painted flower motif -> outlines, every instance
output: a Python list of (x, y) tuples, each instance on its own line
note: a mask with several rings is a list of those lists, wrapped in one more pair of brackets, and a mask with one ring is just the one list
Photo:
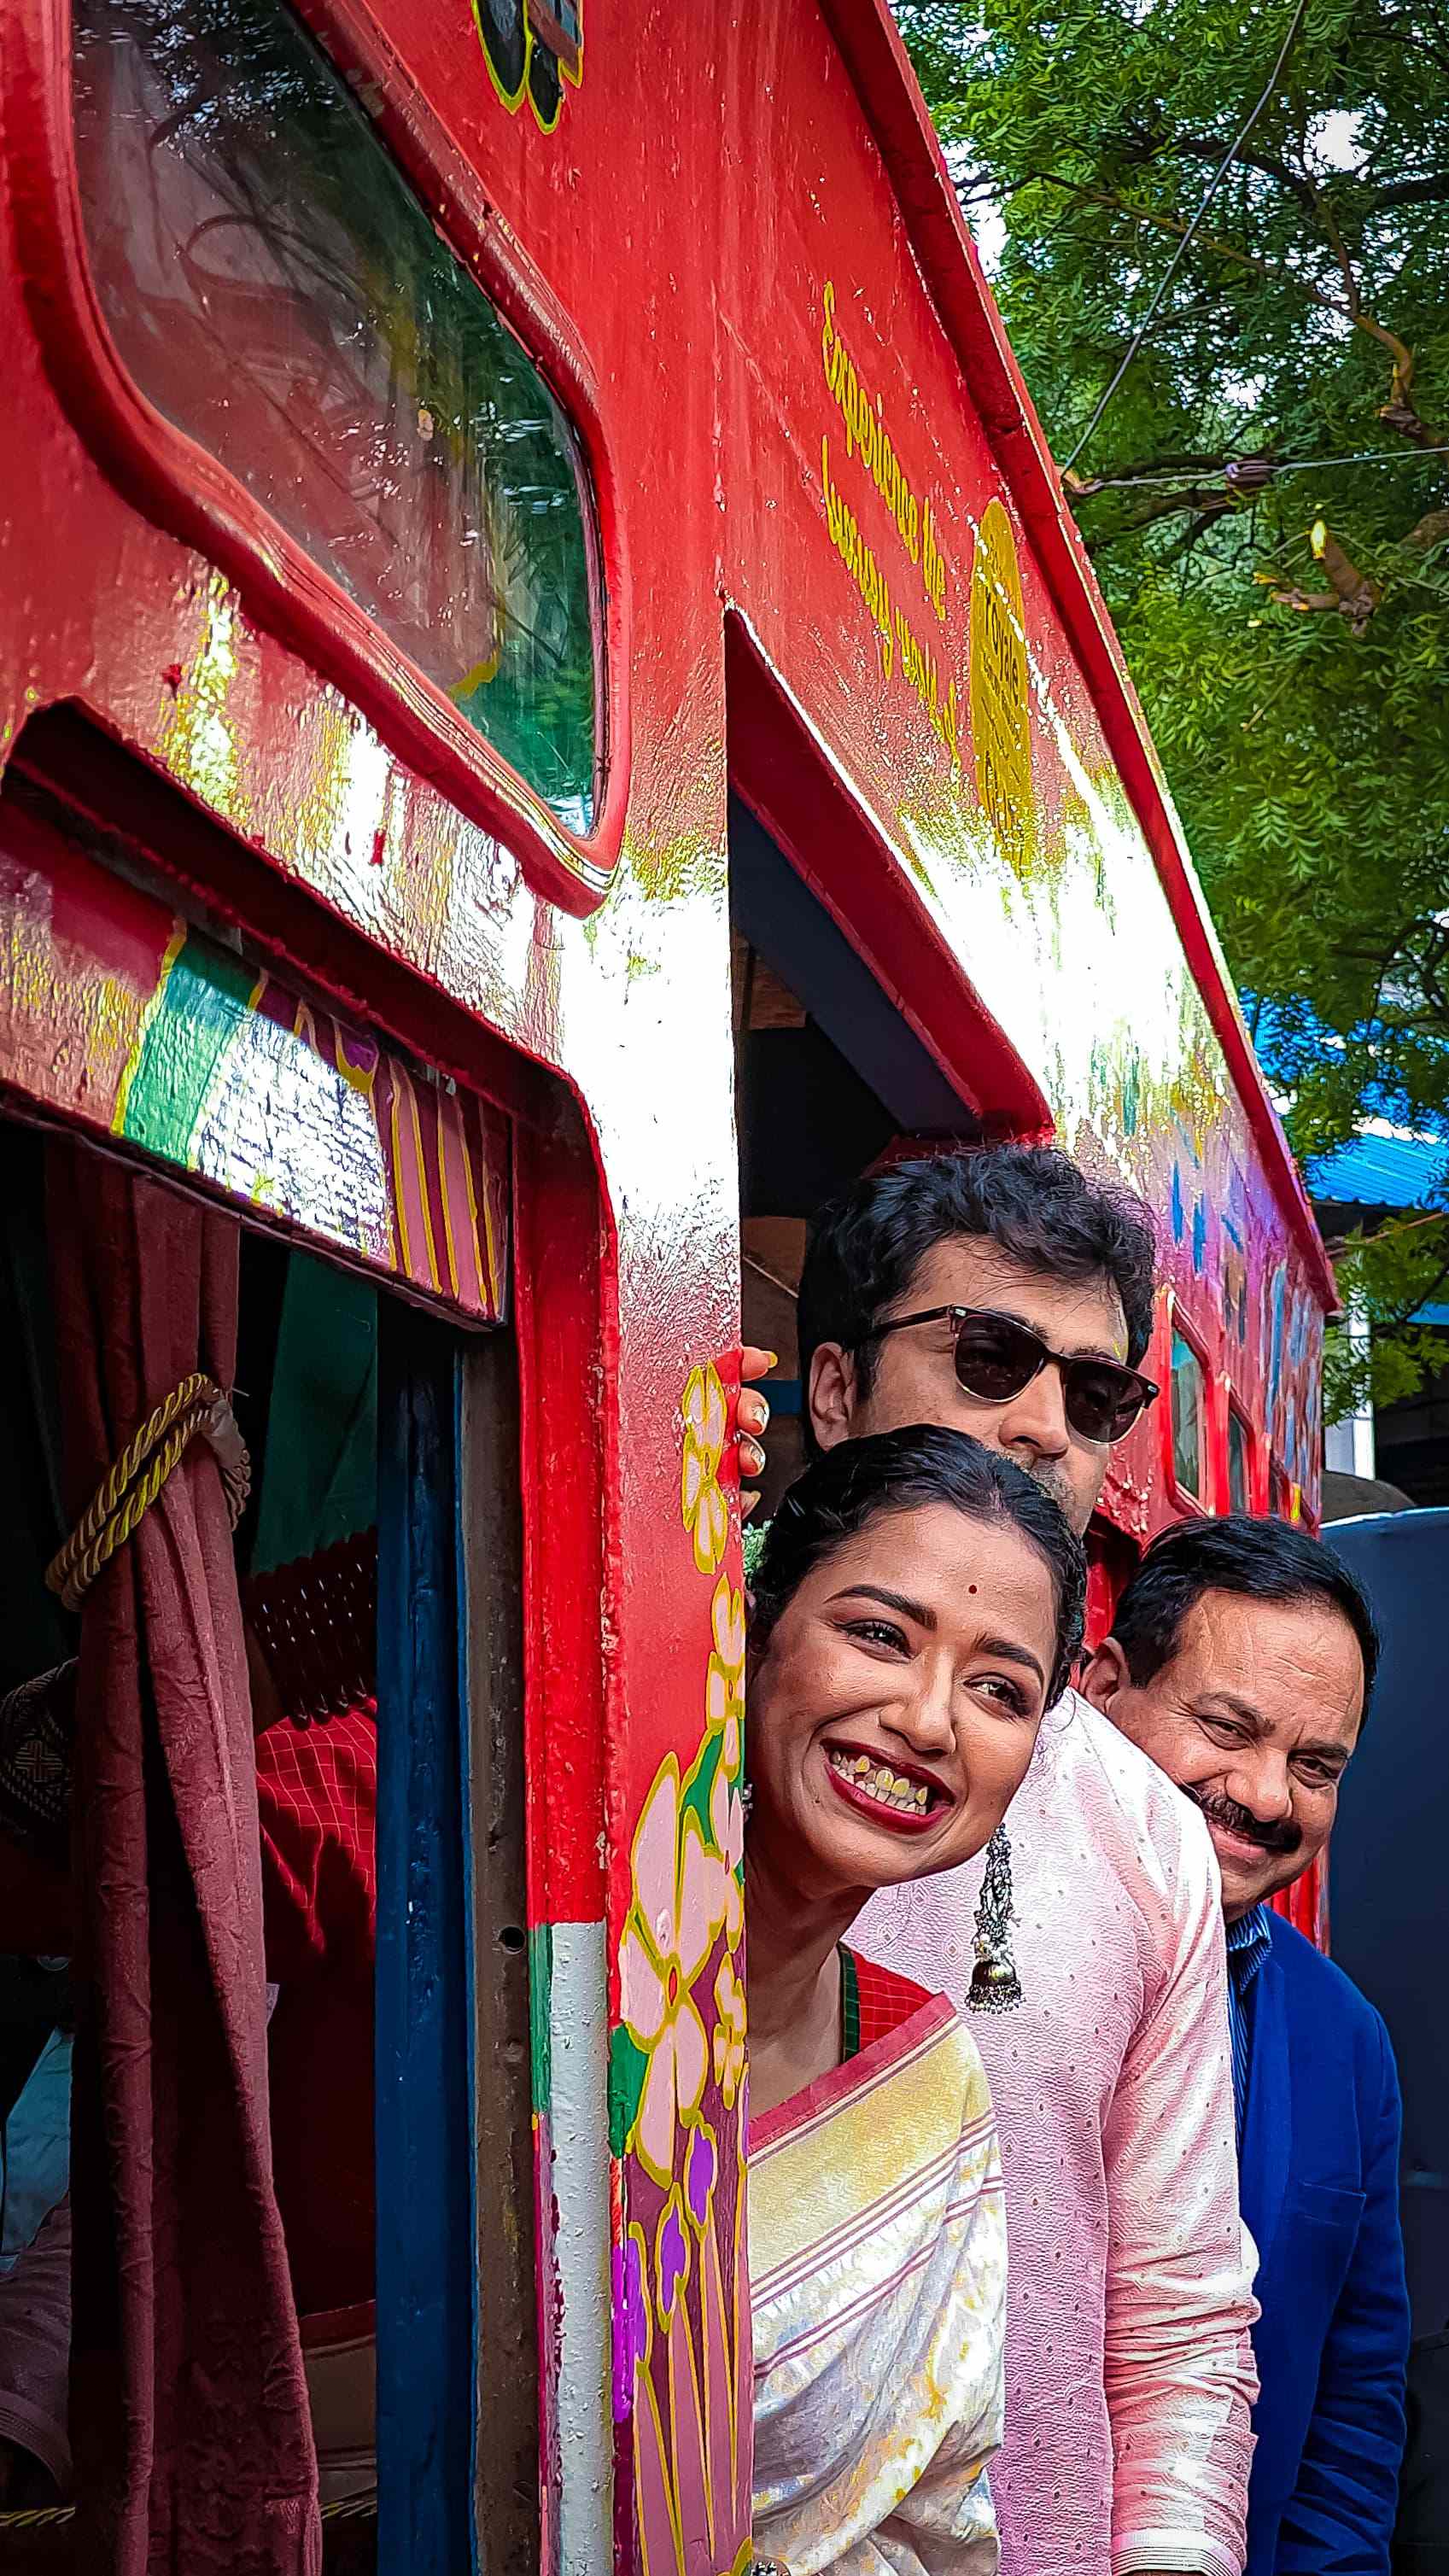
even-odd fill
[(717, 1479), (728, 1427), (728, 1403), (713, 1362), (692, 1370), (683, 1394), (684, 1435), (681, 1492), (683, 1526), (692, 1534), (695, 1561), (700, 1573), (712, 1574), (720, 1564), (728, 1539), (728, 1511)]
[(743, 1893), (741, 1875), (744, 1851), (744, 1808), (739, 1782), (728, 1777), (723, 1759), (715, 1774), (710, 1797), (711, 1828), (724, 1865), (724, 1922), (729, 1949), (737, 1948), (743, 1925)]
[(717, 1584), (712, 1605), (714, 1648), (708, 1661), (706, 1689), (706, 1719), (710, 1729), (723, 1729), (722, 1768), (732, 1778), (739, 1774), (742, 1745), (741, 1732), (745, 1703), (745, 1666), (746, 1632), (743, 1594), (723, 1574)]
[(689, 2241), (685, 2231), (678, 2185), (672, 2188), (659, 2222), (656, 2237), (656, 2274), (659, 2318), (667, 2326), (681, 2288), (688, 2278), (690, 2255)]
[(713, 2047), (714, 2069), (726, 2107), (733, 2108), (743, 2078), (745, 2058), (745, 1997), (732, 1954), (727, 1951), (721, 1959), (714, 1986), (717, 2015)]
[(713, 2136), (707, 2124), (702, 2122), (691, 2130), (685, 2162), (684, 2190), (686, 2207), (696, 2231), (702, 2235), (709, 2218), (710, 2204), (718, 2172), (718, 2155)]
[(728, 1904), (720, 1862), (706, 1851), (697, 1818), (690, 1814), (680, 1827), (678, 1763), (671, 1754), (655, 1779), (636, 1834), (633, 1852), (633, 1902), (620, 1946), (622, 2018), (648, 2060), (633, 2137), (646, 2168), (665, 2187), (672, 2178), (677, 2120), (696, 2111), (709, 2067), (704, 2027), (691, 1990), (709, 1954)]
[(651, 2337), (651, 2321), (646, 2286), (646, 2249), (641, 2229), (631, 2225), (621, 2245), (613, 2249), (611, 2260), (614, 2314), (617, 2327), (614, 2343), (614, 2412), (617, 2423), (627, 2421), (631, 2408), (636, 2369), (648, 2363)]

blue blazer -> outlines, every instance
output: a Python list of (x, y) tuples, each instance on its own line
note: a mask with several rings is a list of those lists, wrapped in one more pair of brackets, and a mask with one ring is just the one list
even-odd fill
[(1249, 2054), (1241, 2169), (1243, 2217), (1258, 2247), (1261, 2318), (1253, 2339), (1262, 2389), (1254, 2417), (1257, 2445), (1251, 2474), (1247, 2576), (1388, 2576), (1405, 2421), (1404, 2384), (1410, 2325), (1398, 2207), (1401, 2098), (1385, 2023), (1342, 1972), (1281, 1918), (1272, 1918), (1270, 1950), (1248, 1990)]

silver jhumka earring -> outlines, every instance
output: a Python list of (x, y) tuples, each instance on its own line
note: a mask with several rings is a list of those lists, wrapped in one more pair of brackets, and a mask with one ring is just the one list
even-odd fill
[(975, 1923), (976, 1961), (967, 1998), (968, 2009), (1003, 2013), (1020, 2007), (1022, 1990), (1011, 1948), (1010, 1927), (1015, 1918), (1012, 1896), (1010, 1840), (1003, 1826), (998, 1828), (987, 1845), (985, 1870)]

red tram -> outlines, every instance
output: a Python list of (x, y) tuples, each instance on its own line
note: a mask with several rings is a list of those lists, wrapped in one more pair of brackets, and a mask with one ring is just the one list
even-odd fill
[[(779, 1455), (788, 1455), (793, 1289), (810, 1210), (896, 1138), (1044, 1133), (1135, 1184), (1161, 1214), (1169, 1279), (1149, 1367), (1172, 1393), (1117, 1454), (1096, 1541), (1104, 1586), (1169, 1516), (1239, 1506), (1314, 1514), (1321, 1328), (1334, 1282), (1240, 1019), (1117, 649), (883, 0), (802, 0), (716, 13), (524, 0), (9, 0), (3, 58), (6, 505), (0, 515), (0, 1075), (16, 1413), (3, 1688), (80, 1642), (82, 1713), (74, 1780), (76, 2378), (97, 2485), (75, 2516), (0, 2519), (0, 2561), (310, 2571), (313, 2441), (327, 2455), (323, 2361), (376, 2373), (377, 2485), (342, 2479), (323, 2527), (327, 2566), (737, 2576), (748, 2560), (748, 2299), (743, 2234), (740, 1732), (744, 1638), (730, 1421), (741, 1329), (781, 1351)], [(376, 1980), (283, 2043), (297, 1978), (273, 1977), (242, 1651), (329, 1656), (376, 1739)], [(236, 1395), (255, 1486), (232, 1541), (203, 1442), (188, 1451), (65, 1625), (38, 1573), (118, 1454), (200, 1375)], [(349, 2175), (371, 2226), (375, 2137), (376, 2271), (359, 2306), (333, 2222)]]

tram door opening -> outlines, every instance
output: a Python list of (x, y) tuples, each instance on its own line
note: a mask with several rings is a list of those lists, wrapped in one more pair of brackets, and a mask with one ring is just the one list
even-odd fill
[(804, 1460), (801, 1369), (796, 1326), (797, 1293), (810, 1218), (899, 1141), (978, 1138), (981, 1128), (910, 1026), (776, 842), (743, 800), (732, 796), (730, 812), (731, 947), (742, 1236), (742, 1339), (779, 1354), (779, 1369), (767, 1385), (772, 1421), (758, 1517), (767, 1518)]
[[(741, 1214), (742, 1340), (779, 1353), (779, 1368), (767, 1384), (772, 1419), (757, 1519), (763, 1522), (806, 1460), (802, 1409), (808, 1401), (797, 1337), (798, 1289), (809, 1223), (820, 1206), (889, 1153), (982, 1142), (987, 1125), (957, 1094), (914, 1030), (744, 799), (735, 794), (730, 807), (731, 942)], [(1138, 1551), (1099, 1511), (1089, 1527), (1088, 1639), (1104, 1634)], [(1013, 1115), (1005, 1107), (990, 1132), (1011, 1133)], [(991, 1069), (983, 1064), (983, 1090), (990, 1099)]]
[[(68, 2519), (101, 2437), (78, 2426), (71, 2387), (93, 2385), (139, 2209), (150, 2212), (149, 2262), (226, 2270), (235, 2174), (187, 2169), (188, 2089), (223, 2076), (209, 2011), (190, 2052), (186, 1980), (169, 1993), (153, 1952), (126, 1992), (100, 1911), (114, 1893), (80, 1878), (99, 1858), (122, 1905), (139, 1869), (144, 1909), (228, 1908), (187, 1876), (228, 1795), (224, 1757), (201, 1795), (198, 1745), (226, 1737), (216, 1708), (177, 1700), (196, 1657), (240, 1638), (236, 1675), (256, 1800), (236, 1807), (260, 1871), (269, 2156), (321, 2480), (327, 2576), (382, 2566), (524, 2568), (537, 2561), (537, 2419), (521, 1721), (521, 1587), (514, 1348), (506, 1330), (469, 1331), (189, 1190), (9, 1113), (0, 1115), (0, 1441), (0, 2078), (0, 2572), (77, 2565)], [(45, 1578), (71, 1529), (87, 1388), (127, 1415), (127, 1387), (148, 1385), (172, 1289), (235, 1335), (234, 1434), (216, 1447), (239, 1510), (228, 1549), (177, 1565), (164, 1616), (143, 1587), (131, 1664), (76, 1685), (82, 1618)], [(184, 2480), (185, 2426), (236, 2356), (192, 2347), (207, 2301), (172, 2283), (178, 2380), (155, 2393), (162, 2475)], [(96, 2119), (113, 2120), (117, 2032), (161, 2105), (152, 2173), (123, 2170), (143, 2142), (125, 2118), (98, 2156)], [(128, 1759), (145, 1824), (117, 1823)], [(245, 1961), (212, 1953), (209, 1974), (244, 1977)], [(72, 2200), (72, 2082), (82, 2118)], [(76, 1746), (103, 1719), (116, 1744)]]

